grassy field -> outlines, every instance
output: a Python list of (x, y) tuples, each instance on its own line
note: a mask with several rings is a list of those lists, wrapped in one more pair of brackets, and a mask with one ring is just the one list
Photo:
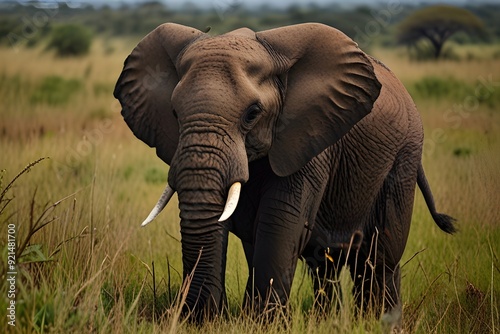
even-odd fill
[[(88, 57), (61, 60), (39, 49), (0, 49), (0, 166), (2, 170), (0, 194), (0, 248), (2, 255), (0, 293), (0, 330), (14, 333), (37, 332), (115, 332), (119, 333), (156, 332), (289, 332), (293, 333), (378, 332), (382, 330), (379, 321), (371, 317), (357, 318), (348, 297), (342, 301), (345, 306), (340, 312), (324, 318), (314, 315), (311, 283), (303, 267), (297, 269), (291, 300), (291, 317), (282, 317), (270, 324), (257, 323), (240, 314), (240, 306), (247, 275), (244, 255), (238, 240), (231, 236), (229, 248), (226, 285), (229, 302), (229, 315), (198, 328), (178, 318), (178, 292), (181, 288), (181, 253), (177, 205), (171, 202), (156, 222), (145, 228), (138, 227), (161, 193), (166, 182), (167, 168), (148, 147), (135, 138), (121, 119), (119, 106), (112, 96), (112, 90), (126, 56), (133, 46), (133, 42), (100, 40)], [(500, 76), (494, 69), (500, 68), (500, 58), (492, 56), (500, 49), (498, 45), (490, 48), (464, 47), (458, 51), (470, 55), (469, 60), (411, 63), (402, 50), (376, 49), (372, 53), (387, 64), (402, 80), (414, 97), (423, 118), (425, 130), (424, 164), (439, 210), (457, 218), (459, 231), (455, 236), (447, 236), (434, 225), (421, 195), (417, 190), (412, 229), (403, 261), (404, 330), (408, 333), (490, 333), (500, 332)], [(15, 279), (15, 327), (8, 325), (10, 300), (7, 262), (9, 249), (8, 232), (13, 225), (16, 231), (17, 271)], [(8, 188), (9, 183), (29, 164), (48, 156), (27, 170)], [(343, 279), (343, 284), (348, 290), (349, 280)]]

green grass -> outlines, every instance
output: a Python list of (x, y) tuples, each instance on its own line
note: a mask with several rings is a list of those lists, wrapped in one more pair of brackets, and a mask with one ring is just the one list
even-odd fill
[[(14, 333), (37, 332), (159, 333), (232, 332), (309, 333), (375, 333), (383, 331), (379, 320), (373, 317), (357, 318), (347, 296), (340, 312), (319, 317), (314, 311), (311, 281), (302, 264), (297, 268), (290, 304), (290, 317), (280, 314), (275, 321), (267, 324), (241, 314), (240, 306), (248, 274), (243, 251), (236, 237), (230, 236), (227, 271), (228, 317), (217, 319), (198, 328), (178, 318), (182, 266), (177, 204), (175, 198), (157, 220), (144, 229), (139, 226), (163, 190), (167, 168), (148, 147), (134, 137), (122, 120), (116, 103), (110, 94), (130, 46), (115, 43), (115, 52), (110, 53), (96, 46), (90, 55), (79, 60), (57, 59), (39, 49), (24, 50), (17, 54), (7, 49), (0, 49), (2, 57), (0, 88), (0, 169), (6, 169), (2, 174), (2, 192), (13, 178), (27, 165), (42, 157), (48, 157), (20, 176), (4, 195), (0, 208), (0, 244), (1, 260), (0, 310), (6, 310), (8, 304), (5, 263), (7, 256), (7, 224), (16, 224), (18, 248), (24, 239), (29, 241), (18, 257), (16, 285), (16, 327), (7, 327), (4, 311), (0, 312), (0, 332), (5, 328)], [(481, 104), (467, 116), (451, 121), (444, 116), (449, 109), (466, 98), (467, 90), (457, 92), (453, 88), (436, 96), (414, 94), (416, 102), (421, 112), (426, 133), (424, 164), (439, 210), (458, 218), (459, 232), (454, 236), (445, 235), (433, 223), (421, 195), (417, 190), (412, 227), (404, 259), (402, 289), (405, 333), (421, 333), (498, 332), (500, 325), (500, 215), (499, 211), (500, 167), (500, 103), (494, 98), (493, 105)], [(455, 68), (458, 85), (473, 89), (477, 77), (500, 65), (500, 60), (486, 62), (472, 61), (460, 64), (443, 62), (422, 64), (420, 68), (404, 73), (405, 83), (411, 88), (430, 77), (436, 85), (447, 85), (450, 69)], [(81, 83), (76, 91), (62, 93), (65, 103), (47, 103), (50, 95), (67, 88), (66, 84), (44, 91), (40, 85), (51, 76), (65, 83), (74, 80)], [(411, 66), (407, 60), (397, 58), (386, 50), (380, 50), (381, 58), (398, 72)], [(29, 98), (35, 94), (42, 96), (34, 105)], [(344, 276), (342, 285), (348, 291), (350, 282)], [(37, 221), (45, 226), (34, 233)], [(467, 79), (465, 73), (478, 73), (476, 77)], [(425, 88), (424, 94), (434, 94), (432, 89)], [(500, 80), (494, 72), (494, 81)]]
[(500, 89), (497, 84), (491, 85), (485, 84), (485, 78), (481, 78), (472, 83), (468, 83), (453, 77), (427, 76), (420, 80), (416, 81), (409, 89), (413, 96), (420, 99), (447, 100), (452, 100), (460, 102), (470, 109), (474, 109), (480, 106), (485, 105), (492, 109), (500, 104)]
[(73, 95), (75, 95), (82, 87), (81, 81), (76, 79), (67, 79), (57, 76), (48, 76), (43, 79), (30, 97), (30, 102), (35, 105), (38, 104), (48, 104), (53, 106), (60, 105), (64, 105), (68, 103)]

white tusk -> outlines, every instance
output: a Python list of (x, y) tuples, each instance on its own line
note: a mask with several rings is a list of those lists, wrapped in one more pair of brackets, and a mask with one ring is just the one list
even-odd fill
[(163, 193), (157, 203), (148, 216), (143, 222), (140, 227), (143, 227), (148, 224), (156, 218), (161, 212), (167, 204), (175, 192), (168, 184), (167, 185)]
[(221, 216), (218, 221), (221, 222), (227, 220), (234, 212), (237, 206), (240, 194), (241, 188), (241, 184), (240, 182), (236, 182), (230, 187), (228, 196), (224, 210)]

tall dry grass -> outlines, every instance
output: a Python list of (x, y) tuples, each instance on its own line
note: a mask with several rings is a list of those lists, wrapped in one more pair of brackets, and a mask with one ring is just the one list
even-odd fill
[[(6, 195), (12, 199), (0, 215), (0, 248), (4, 259), (6, 252), (6, 223), (16, 224), (18, 241), (30, 234), (30, 221), (37, 218), (54, 203), (64, 198), (44, 219), (52, 221), (29, 238), (29, 251), (18, 259), (16, 327), (8, 327), (2, 310), (1, 327), (19, 333), (34, 331), (71, 332), (269, 332), (273, 333), (382, 332), (381, 323), (375, 318), (359, 318), (349, 305), (339, 313), (333, 312), (325, 317), (314, 313), (311, 281), (302, 264), (297, 270), (290, 302), (291, 316), (279, 316), (277, 320), (266, 324), (247, 317), (241, 312), (240, 305), (248, 273), (242, 249), (237, 239), (230, 236), (227, 271), (228, 315), (198, 328), (177, 317), (178, 305), (182, 293), (180, 240), (176, 202), (171, 203), (155, 223), (141, 229), (139, 225), (159, 196), (166, 182), (167, 168), (153, 152), (134, 137), (120, 118), (118, 105), (110, 93), (132, 44), (119, 41), (99, 41), (89, 56), (75, 59), (58, 59), (40, 49), (21, 50), (18, 54), (9, 49), (1, 49), (0, 82), (0, 169), (6, 170), (2, 175), (2, 190), (28, 163), (49, 156), (20, 177)], [(453, 105), (464, 101), (445, 97), (431, 99), (415, 96), (424, 121), (426, 136), (424, 164), (439, 210), (458, 218), (460, 232), (452, 237), (445, 235), (434, 224), (421, 196), (417, 190), (412, 230), (403, 261), (404, 330), (410, 333), (475, 332), (493, 332), (499, 329), (500, 267), (499, 185), (500, 113), (497, 106), (480, 105), (458, 121), (451, 122), (444, 115)], [(500, 60), (478, 60), (463, 62), (411, 63), (397, 51), (380, 49), (374, 52), (410, 87), (427, 76), (452, 77), (472, 85), (477, 77), (492, 74), (496, 82), (500, 80), (490, 69), (500, 66)], [(37, 93), (46, 78), (51, 76), (80, 82), (80, 86), (65, 103), (32, 102), (32, 96)], [(0, 286), (0, 311), (7, 307), (5, 278)], [(349, 291), (349, 280), (343, 277), (345, 289)], [(109, 42), (115, 51), (110, 53)]]

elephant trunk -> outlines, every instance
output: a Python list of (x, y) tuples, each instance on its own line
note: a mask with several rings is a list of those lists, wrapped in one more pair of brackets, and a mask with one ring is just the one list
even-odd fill
[(190, 285), (187, 294), (185, 310), (190, 312), (194, 319), (201, 320), (206, 316), (220, 313), (225, 299), (225, 278), (226, 256), (228, 240), (229, 223), (225, 221), (231, 213), (231, 207), (235, 207), (237, 203), (226, 202), (229, 193), (238, 192), (238, 185), (229, 189), (231, 184), (246, 181), (248, 172), (247, 161), (234, 158), (235, 154), (231, 152), (225, 152), (221, 147), (201, 145), (196, 145), (196, 139), (205, 138), (213, 139), (211, 143), (219, 143), (224, 141), (213, 133), (196, 133), (189, 136), (181, 136), (182, 140), (170, 169), (169, 176), (169, 182), (178, 194), (181, 223), (182, 250), (184, 279), (189, 278)]
[[(224, 290), (226, 255), (229, 228), (225, 222), (220, 222), (219, 218), (224, 207), (225, 199), (220, 191), (216, 190), (215, 185), (210, 185), (205, 176), (204, 189), (187, 189), (182, 186), (178, 190), (181, 224), (182, 250), (184, 278), (189, 278), (190, 282), (186, 300), (186, 311), (192, 312), (194, 318), (200, 320), (207, 315), (212, 315), (220, 312), (225, 294)], [(190, 177), (196, 178), (195, 174)]]

